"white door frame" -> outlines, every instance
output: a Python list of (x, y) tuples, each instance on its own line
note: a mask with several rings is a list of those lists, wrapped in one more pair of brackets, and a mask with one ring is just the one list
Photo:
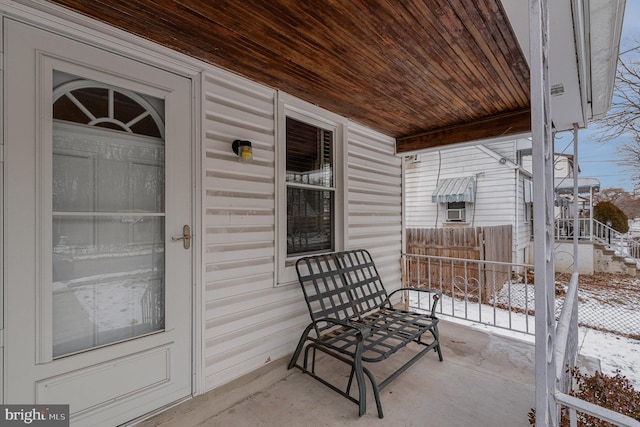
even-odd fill
[[(201, 321), (203, 309), (202, 287), (197, 285), (201, 283), (202, 271), (202, 257), (203, 243), (200, 237), (202, 232), (201, 219), (201, 172), (201, 152), (199, 92), (200, 86), (200, 70), (195, 71), (192, 67), (186, 66), (177, 74), (186, 75), (191, 79), (193, 97), (192, 102), (193, 119), (191, 124), (192, 132), (191, 150), (192, 154), (191, 164), (193, 173), (191, 174), (192, 226), (194, 247), (191, 266), (192, 274), (192, 350), (192, 394), (197, 394), (201, 392), (204, 381), (202, 377), (202, 325)], [(4, 9), (5, 15), (19, 15), (22, 21), (28, 20), (49, 30), (54, 26), (58, 29), (59, 19), (54, 15), (51, 20), (43, 20), (43, 15), (19, 6), (17, 11), (7, 7), (4, 3), (0, 1), (0, 8)], [(93, 44), (104, 43), (104, 36), (98, 39), (86, 36), (87, 30), (78, 24), (71, 24), (67, 22), (65, 28), (64, 34), (69, 36), (69, 28), (73, 28), (75, 32), (80, 32), (84, 37), (73, 37), (76, 40)], [(129, 57), (136, 57), (132, 52), (139, 53), (140, 47), (136, 44), (120, 41), (119, 53)], [(167, 58), (162, 61), (165, 65), (169, 63), (173, 69), (168, 71), (175, 72), (175, 58)], [(151, 51), (153, 57), (157, 60), (159, 55)], [(127, 49), (123, 47), (126, 43)]]
[[(203, 172), (202, 139), (202, 74), (205, 70), (210, 69), (211, 65), (103, 23), (91, 19), (63, 7), (40, 0), (0, 0), (0, 16), (10, 17), (82, 42), (103, 48), (191, 79), (193, 98), (192, 148), (193, 238), (193, 303), (192, 348), (193, 360), (193, 396), (206, 392), (203, 353), (203, 323), (204, 304), (202, 280), (204, 273), (203, 254), (205, 249), (203, 239), (202, 210), (203, 190), (201, 177)], [(0, 162), (4, 161), (3, 139), (0, 143)], [(0, 334), (0, 349), (4, 346), (4, 334)], [(0, 351), (0, 370), (3, 365)], [(0, 330), (2, 327), (2, 316), (0, 316)], [(0, 386), (0, 398), (4, 391)], [(0, 290), (1, 298), (4, 285)], [(3, 272), (0, 281), (4, 277)]]

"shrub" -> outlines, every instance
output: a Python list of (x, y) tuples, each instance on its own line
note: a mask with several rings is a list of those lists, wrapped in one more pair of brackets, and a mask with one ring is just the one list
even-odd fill
[[(574, 368), (571, 372), (575, 385), (570, 395), (625, 415), (640, 421), (640, 391), (636, 391), (628, 379), (617, 371), (614, 376), (609, 376), (598, 371), (591, 375), (581, 373), (578, 368)], [(578, 426), (583, 427), (608, 427), (613, 425), (595, 417), (577, 412)], [(570, 425), (568, 413), (562, 410), (560, 427), (569, 427)], [(535, 408), (529, 412), (529, 421), (531, 425), (535, 425)]]
[(609, 219), (611, 222), (611, 227), (615, 230), (621, 233), (626, 233), (629, 229), (627, 216), (614, 204), (608, 201), (604, 201), (597, 204), (594, 209), (594, 219), (606, 224)]

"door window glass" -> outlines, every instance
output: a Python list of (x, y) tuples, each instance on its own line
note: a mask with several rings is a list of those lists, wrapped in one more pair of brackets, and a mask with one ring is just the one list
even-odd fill
[(54, 99), (52, 203), (53, 215), (53, 356), (58, 357), (164, 330), (165, 255), (164, 238), (165, 209), (163, 101), (126, 90), (54, 71)]

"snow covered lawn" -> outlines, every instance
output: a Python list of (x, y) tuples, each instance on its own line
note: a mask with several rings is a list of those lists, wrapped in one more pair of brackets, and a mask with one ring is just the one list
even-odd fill
[[(640, 312), (638, 308), (640, 304), (640, 278), (623, 275), (606, 273), (597, 273), (591, 276), (581, 275), (579, 279), (579, 325), (598, 330), (607, 331), (632, 338), (640, 339)], [(557, 288), (561, 286), (565, 290), (569, 280), (569, 275), (558, 275), (556, 278)], [(560, 295), (556, 293), (558, 307), (563, 301), (564, 294), (560, 291)]]
[(609, 375), (613, 375), (617, 369), (630, 380), (636, 390), (640, 390), (640, 341), (609, 333), (582, 327), (579, 330), (580, 339), (579, 352), (581, 354), (599, 359), (601, 363), (602, 372)]
[[(579, 354), (599, 359), (603, 373), (614, 376), (616, 370), (629, 379), (636, 389), (640, 390), (640, 278), (611, 274), (596, 274), (592, 276), (580, 276), (579, 285)], [(535, 320), (532, 315), (534, 307), (534, 288), (532, 284), (510, 282), (503, 287), (490, 304), (482, 304), (449, 297), (444, 295), (437, 309), (439, 313), (472, 322), (476, 327), (487, 328), (491, 325), (501, 327), (490, 329), (496, 333), (505, 334), (534, 342)], [(564, 293), (569, 277), (558, 275), (556, 286), (558, 314), (564, 299)], [(427, 310), (428, 302), (425, 298), (419, 301), (415, 292), (410, 297), (410, 306)]]

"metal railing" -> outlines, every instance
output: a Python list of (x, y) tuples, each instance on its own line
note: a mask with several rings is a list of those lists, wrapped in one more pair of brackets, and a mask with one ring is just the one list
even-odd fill
[[(533, 335), (535, 326), (533, 269), (531, 265), (411, 254), (402, 254), (404, 286), (440, 290), (443, 296), (436, 307), (439, 314)], [(639, 422), (627, 416), (570, 395), (572, 384), (571, 368), (576, 366), (579, 342), (578, 327), (578, 273), (573, 273), (563, 299), (555, 332), (556, 387), (555, 400), (563, 410), (559, 415), (569, 417), (571, 427), (576, 425), (583, 413), (622, 427), (640, 427)], [(411, 308), (430, 310), (429, 299), (422, 300), (416, 295), (408, 295)]]
[(568, 288), (556, 328), (556, 344), (554, 349), (556, 360), (556, 373), (557, 385), (561, 392), (568, 393), (571, 389), (571, 379), (570, 371), (575, 367), (578, 353), (578, 282), (579, 274), (573, 272)]
[(596, 220), (594, 220), (594, 226), (593, 239), (608, 246), (612, 249), (627, 257), (635, 259), (637, 263), (640, 260), (640, 243), (632, 238), (627, 234), (620, 233), (611, 227)]
[[(575, 223), (573, 218), (556, 218), (554, 223), (556, 240), (569, 240), (573, 239), (576, 230)], [(591, 218), (578, 218), (578, 225), (577, 232), (579, 240), (591, 240), (593, 234)]]
[[(457, 318), (530, 334), (534, 334), (534, 289), (532, 281), (532, 265), (410, 254), (403, 254), (404, 279), (406, 287), (436, 289), (442, 292), (443, 297), (437, 307), (438, 313)], [(412, 308), (425, 309), (429, 308), (429, 301), (421, 301), (417, 295), (409, 295), (409, 304)]]
[[(433, 288), (443, 291), (445, 297), (439, 307), (441, 314), (533, 334), (534, 296), (532, 265), (516, 264), (411, 254), (404, 254), (405, 279), (407, 286)], [(556, 277), (555, 317), (559, 320), (558, 331), (563, 331), (569, 320), (578, 321), (580, 326), (633, 339), (640, 340), (640, 321), (634, 301), (640, 293), (633, 281), (621, 282), (605, 287), (598, 285), (591, 286), (586, 279), (580, 290), (581, 304), (576, 303), (578, 277), (572, 274), (569, 281), (562, 275)], [(411, 302), (417, 309), (430, 304), (415, 299)], [(559, 366), (566, 366), (565, 360), (558, 359)]]
[[(577, 231), (579, 240), (590, 240), (597, 241), (609, 247), (623, 256), (635, 259), (637, 263), (640, 262), (640, 243), (627, 234), (620, 233), (611, 227), (599, 221), (586, 218), (579, 218)], [(571, 240), (576, 232), (574, 224), (574, 219), (570, 218), (566, 219), (557, 218), (555, 221), (555, 235), (557, 240)]]
[(578, 427), (579, 414), (586, 414), (620, 427), (640, 427), (640, 422), (630, 417), (600, 406), (594, 404), (564, 393), (556, 392), (555, 395), (556, 402), (562, 407), (567, 409), (569, 413), (570, 427)]

